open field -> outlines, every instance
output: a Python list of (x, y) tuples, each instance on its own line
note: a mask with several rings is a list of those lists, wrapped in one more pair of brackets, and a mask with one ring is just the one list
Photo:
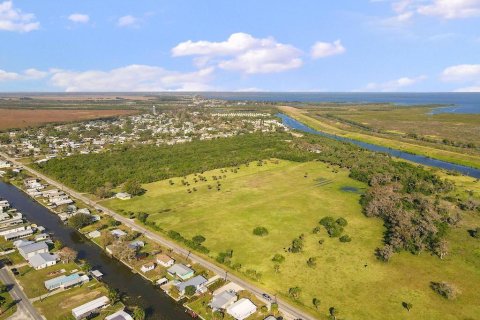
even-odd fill
[(450, 162), (473, 167), (480, 168), (480, 155), (476, 154), (469, 154), (465, 148), (445, 147), (439, 144), (428, 144), (415, 140), (400, 140), (392, 134), (387, 137), (375, 135), (367, 131), (354, 130), (351, 128), (335, 121), (331, 121), (321, 117), (316, 116), (308, 110), (295, 108), (286, 106), (280, 106), (279, 110), (296, 119), (317, 130), (353, 139), (386, 147), (393, 148), (403, 151), (426, 156)]
[[(145, 184), (146, 194), (131, 200), (108, 200), (102, 203), (117, 211), (149, 212), (148, 221), (153, 221), (165, 231), (175, 230), (188, 239), (199, 234), (206, 237), (204, 244), (210, 251), (209, 256), (214, 259), (220, 251), (233, 250), (232, 264), (241, 263), (241, 274), (249, 269), (261, 273), (259, 285), (286, 297), (289, 288), (298, 286), (302, 290), (297, 302), (324, 319), (331, 305), (340, 309), (341, 317), (356, 319), (475, 319), (480, 312), (477, 285), (480, 281), (480, 243), (465, 231), (478, 223), (478, 217), (467, 213), (459, 227), (451, 230), (447, 238), (450, 243), (450, 254), (443, 260), (426, 253), (417, 256), (404, 252), (398, 254), (388, 263), (379, 262), (373, 255), (374, 249), (382, 244), (384, 228), (380, 219), (366, 218), (361, 212), (358, 192), (343, 192), (342, 187), (353, 187), (360, 191), (367, 186), (348, 177), (348, 171), (317, 162), (298, 163), (281, 160), (267, 162), (260, 166), (252, 162), (248, 167), (241, 165), (237, 173), (219, 169), (205, 172), (204, 177), (222, 176), (220, 191), (216, 188), (216, 181), (194, 182), (194, 175), (172, 179), (172, 186), (168, 180)], [(342, 217), (349, 221), (344, 231), (354, 239), (349, 243), (342, 243), (336, 238), (329, 238), (324, 229), (318, 234), (312, 234), (312, 230), (321, 218), (328, 215), (335, 218)], [(463, 293), (455, 300), (445, 300), (428, 288), (431, 281), (447, 281), (456, 285)], [(303, 252), (293, 253), (284, 251), (300, 233), (305, 236)], [(273, 255), (278, 253), (286, 256), (277, 274), (274, 269)], [(269, 230), (268, 236), (261, 237), (253, 235), (252, 230), (259, 225)], [(322, 301), (317, 312), (311, 302), (314, 296)], [(408, 313), (402, 306), (402, 302), (411, 302), (414, 308)], [(316, 268), (308, 267), (306, 261), (316, 256)], [(182, 186), (181, 179), (189, 182), (191, 186)], [(317, 242), (321, 239), (325, 240), (322, 246)], [(193, 187), (199, 190), (188, 194)]]
[(9, 129), (30, 127), (42, 125), (48, 123), (61, 123), (95, 119), (112, 117), (135, 114), (139, 111), (133, 110), (65, 110), (24, 109), (4, 109), (0, 108), (0, 131)]

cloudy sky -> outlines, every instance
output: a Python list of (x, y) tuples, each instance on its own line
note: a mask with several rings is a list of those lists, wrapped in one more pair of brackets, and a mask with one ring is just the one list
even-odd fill
[(480, 91), (480, 0), (348, 0), (330, 1), (308, 0), (241, 0), (177, 0), (173, 1), (151, 0), (79, 0), (0, 0), (0, 91), (173, 91), (177, 90), (190, 91), (371, 91), (382, 92), (405, 91)]

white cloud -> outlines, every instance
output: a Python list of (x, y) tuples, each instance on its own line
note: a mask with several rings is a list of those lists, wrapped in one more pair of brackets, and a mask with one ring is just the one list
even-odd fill
[(420, 14), (430, 16), (437, 16), (446, 19), (455, 19), (468, 18), (478, 16), (480, 16), (480, 0), (434, 0), (431, 4), (425, 5), (420, 5), (416, 11)]
[(442, 80), (447, 81), (462, 82), (476, 80), (480, 80), (480, 64), (463, 64), (461, 65), (457, 65), (448, 67), (443, 71), (441, 76)]
[(458, 89), (455, 90), (455, 92), (480, 92), (480, 85), (476, 86), (472, 86)]
[(109, 91), (113, 92), (126, 91), (164, 91), (168, 90), (189, 91), (204, 91), (212, 88), (208, 85), (211, 79), (214, 69), (210, 68), (201, 69), (195, 72), (185, 73), (169, 71), (157, 66), (139, 65), (131, 65), (107, 71), (90, 70), (81, 72), (61, 70), (55, 70), (51, 80), (52, 84), (68, 92), (91, 91)]
[(388, 92), (393, 92), (400, 91), (406, 88), (425, 80), (427, 77), (423, 75), (414, 78), (408, 77), (404, 77), (382, 83), (378, 83), (374, 82), (370, 83), (364, 88), (357, 91), (365, 91)]
[(279, 43), (272, 37), (259, 39), (245, 33), (233, 33), (226, 41), (220, 42), (200, 41), (194, 42), (190, 40), (179, 44), (171, 50), (174, 57), (185, 56), (196, 56), (195, 62), (199, 66), (204, 66), (208, 64), (214, 64), (223, 69), (238, 71), (247, 74), (272, 73), (281, 72), (300, 67), (303, 63), (301, 58), (302, 52), (298, 49), (291, 45)]
[(85, 14), (75, 13), (70, 15), (69, 15), (68, 19), (73, 22), (78, 23), (88, 23), (90, 19), (89, 15)]
[(31, 80), (35, 80), (45, 78), (49, 74), (48, 72), (40, 71), (36, 69), (31, 68), (26, 70), (21, 73), (14, 72), (10, 72), (3, 70), (0, 69), (0, 82), (5, 81), (12, 81)]
[(13, 1), (5, 1), (0, 4), (0, 30), (7, 31), (24, 32), (28, 32), (39, 29), (40, 23), (36, 21), (34, 14), (28, 13), (24, 13), (19, 9), (14, 8)]
[(321, 58), (342, 54), (346, 52), (346, 49), (342, 44), (340, 40), (336, 40), (336, 41), (332, 43), (324, 42), (317, 42), (312, 46), (311, 53), (312, 58), (316, 59)]
[(133, 16), (129, 15), (127, 15), (119, 18), (117, 22), (117, 26), (122, 27), (137, 26), (138, 24), (138, 19)]

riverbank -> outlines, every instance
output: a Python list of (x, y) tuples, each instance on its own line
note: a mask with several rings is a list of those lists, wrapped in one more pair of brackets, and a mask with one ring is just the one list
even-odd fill
[(426, 146), (422, 146), (410, 143), (383, 138), (362, 133), (349, 131), (341, 129), (306, 115), (301, 109), (287, 106), (279, 106), (278, 109), (282, 112), (296, 120), (301, 122), (313, 129), (329, 134), (366, 143), (373, 144), (384, 147), (402, 151), (404, 152), (440, 160), (454, 164), (480, 169), (480, 158), (473, 156)]

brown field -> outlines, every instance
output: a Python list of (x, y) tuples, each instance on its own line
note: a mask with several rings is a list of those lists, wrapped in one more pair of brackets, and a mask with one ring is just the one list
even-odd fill
[(15, 128), (21, 128), (37, 126), (48, 123), (61, 123), (95, 119), (127, 115), (138, 113), (138, 110), (56, 110), (28, 109), (24, 110), (20, 109), (0, 109), (0, 130), (3, 130)]

